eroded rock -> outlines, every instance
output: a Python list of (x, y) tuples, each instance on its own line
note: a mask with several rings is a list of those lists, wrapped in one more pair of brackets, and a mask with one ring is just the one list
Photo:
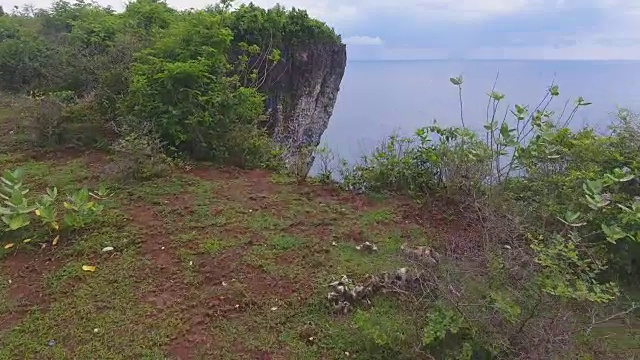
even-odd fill
[(284, 148), (285, 163), (296, 173), (307, 175), (314, 160), (313, 151), (319, 144), (322, 135), (328, 126), (337, 98), (347, 62), (346, 45), (338, 43), (321, 43), (284, 51), (283, 61), (271, 71), (268, 88), (262, 90), (268, 95), (268, 114), (269, 118), (267, 129), (272, 135), (274, 140)]

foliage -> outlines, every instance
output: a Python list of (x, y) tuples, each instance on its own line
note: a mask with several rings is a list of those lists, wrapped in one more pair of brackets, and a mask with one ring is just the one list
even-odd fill
[[(235, 77), (226, 76), (230, 69), (225, 56), (231, 40), (232, 33), (223, 27), (219, 17), (202, 11), (184, 15), (185, 19), (167, 30), (166, 37), (161, 38), (147, 50), (141, 53), (133, 70), (132, 86), (122, 112), (143, 119), (148, 119), (153, 122), (162, 139), (175, 149), (186, 152), (198, 158), (227, 159), (235, 147), (242, 144), (234, 143), (235, 135), (255, 123), (262, 113), (262, 99), (255, 90), (240, 87)], [(193, 33), (195, 28), (199, 29), (198, 34)]]
[(103, 206), (97, 203), (96, 199), (107, 195), (106, 189), (102, 188), (97, 195), (91, 194), (87, 188), (83, 188), (69, 195), (66, 201), (60, 201), (57, 188), (47, 188), (45, 193), (39, 200), (29, 195), (30, 190), (24, 183), (24, 171), (20, 168), (13, 171), (6, 170), (0, 178), (0, 197), (3, 201), (3, 205), (0, 209), (0, 213), (2, 221), (2, 229), (6, 232), (14, 232), (19, 231), (27, 237), (32, 237), (37, 234), (38, 230), (31, 227), (34, 219), (39, 220), (46, 229), (55, 234), (65, 231), (79, 230), (86, 227), (97, 220)]
[(44, 40), (40, 38), (30, 29), (22, 27), (18, 24), (10, 17), (4, 16), (0, 18), (0, 90), (13, 91), (32, 89), (38, 80), (42, 79), (46, 66), (46, 54), (47, 50)]
[(409, 325), (413, 321), (404, 313), (396, 309), (390, 301), (383, 302), (379, 300), (370, 311), (357, 310), (353, 316), (352, 322), (355, 327), (364, 337), (369, 342), (367, 345), (371, 351), (371, 353), (382, 352), (390, 357), (399, 358), (398, 353), (407, 347), (417, 336), (412, 333), (413, 329)]
[[(187, 154), (195, 158), (248, 167), (281, 167), (277, 158), (281, 152), (270, 140), (264, 129), (265, 95), (267, 89), (280, 74), (272, 74), (278, 65), (285, 65), (296, 47), (341, 41), (335, 32), (323, 23), (309, 17), (305, 11), (277, 6), (271, 9), (264, 9), (252, 4), (233, 7), (231, 1), (224, 1), (203, 11), (176, 11), (161, 0), (138, 0), (127, 4), (124, 11), (120, 13), (91, 1), (70, 2), (57, 0), (47, 9), (26, 7), (12, 16), (0, 18), (0, 90), (19, 92), (35, 91), (41, 96), (28, 114), (34, 116), (36, 138), (39, 143), (48, 145), (68, 142), (69, 104), (59, 103), (54, 94), (71, 92), (85, 108), (83, 116), (93, 128), (84, 133), (94, 133), (111, 126), (117, 129), (151, 121), (167, 153)], [(144, 129), (135, 129), (135, 133), (144, 133)], [(125, 124), (131, 119), (135, 119), (134, 124)]]
[(157, 177), (165, 176), (178, 163), (162, 151), (162, 142), (152, 133), (129, 133), (118, 140), (113, 147), (116, 154), (116, 162), (107, 166), (102, 174), (107, 177), (117, 177), (125, 179), (148, 180)]
[(331, 150), (326, 146), (318, 147), (316, 148), (314, 154), (314, 162), (318, 164), (317, 175), (318, 180), (323, 184), (331, 184), (334, 180), (334, 173), (336, 170), (333, 165), (335, 161), (335, 156)]
[(0, 207), (0, 213), (5, 226), (10, 230), (17, 230), (30, 224), (29, 214), (37, 209), (37, 205), (32, 205), (26, 195), (30, 191), (23, 184), (24, 173), (20, 169), (13, 171), (5, 171), (0, 179), (0, 196), (4, 201), (5, 207)]
[[(638, 117), (626, 110), (621, 110), (609, 133), (599, 133), (588, 127), (576, 130), (570, 128), (571, 120), (580, 109), (591, 104), (579, 97), (572, 107), (558, 115), (549, 110), (551, 102), (559, 96), (559, 88), (552, 83), (542, 100), (534, 109), (522, 104), (509, 108), (502, 106), (505, 96), (493, 87), (488, 94), (487, 120), (481, 131), (466, 128), (462, 103), (463, 78), (451, 78), (451, 83), (459, 89), (461, 127), (442, 128), (436, 124), (419, 129), (411, 136), (393, 135), (355, 165), (343, 164), (341, 171), (344, 187), (351, 190), (371, 192), (389, 191), (411, 195), (419, 201), (429, 201), (437, 194), (453, 199), (482, 225), (477, 244), (464, 244), (480, 249), (459, 255), (466, 263), (454, 265), (461, 273), (433, 275), (443, 287), (434, 292), (444, 295), (431, 300), (443, 304), (425, 328), (425, 343), (443, 341), (437, 351), (487, 348), (499, 357), (510, 358), (543, 350), (545, 355), (572, 348), (568, 342), (557, 349), (546, 334), (536, 333), (533, 327), (547, 327), (549, 319), (554, 319), (554, 329), (563, 334), (578, 332), (596, 319), (587, 319), (570, 309), (579, 306), (593, 309), (616, 301), (625, 292), (625, 286), (638, 277), (640, 248), (640, 194), (638, 183), (640, 150)], [(536, 350), (528, 348), (528, 338), (550, 348)], [(460, 282), (458, 275), (468, 279), (470, 273), (473, 280)], [(464, 328), (462, 337), (450, 336)], [(455, 339), (447, 347), (443, 338)], [(552, 310), (543, 304), (553, 304), (558, 307)], [(508, 335), (523, 332), (523, 338)], [(571, 317), (576, 323), (565, 323)], [(571, 340), (576, 336), (562, 335)], [(472, 284), (484, 284), (481, 289)], [(518, 254), (516, 259), (508, 253)]]
[(40, 147), (54, 146), (65, 144), (95, 146), (105, 141), (107, 131), (105, 124), (95, 120), (98, 112), (92, 98), (77, 98), (73, 92), (67, 91), (61, 91), (42, 96), (34, 92), (30, 98), (23, 98), (18, 105), (25, 120), (34, 145)]

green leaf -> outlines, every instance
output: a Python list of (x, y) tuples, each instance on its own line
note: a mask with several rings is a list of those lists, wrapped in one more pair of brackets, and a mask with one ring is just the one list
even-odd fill
[(28, 215), (24, 214), (21, 214), (12, 216), (7, 215), (2, 218), (2, 219), (9, 227), (10, 230), (17, 230), (28, 225), (30, 222)]
[(460, 76), (456, 77), (452, 77), (450, 78), (450, 82), (454, 85), (459, 86), (463, 84), (463, 79), (461, 74)]
[(587, 180), (586, 183), (587, 188), (591, 191), (592, 194), (599, 194), (602, 190), (604, 185), (602, 181), (600, 180), (590, 181), (592, 180)]
[(508, 124), (505, 122), (504, 121), (501, 125), (500, 130), (500, 134), (502, 138), (508, 138), (511, 134), (510, 135), (510, 130)]
[(617, 225), (607, 226), (606, 224), (602, 224), (601, 227), (606, 236), (608, 241), (614, 244), (619, 240), (627, 236), (629, 235), (618, 226)]
[(573, 222), (579, 218), (581, 214), (580, 212), (575, 212), (567, 211), (565, 214), (565, 220), (567, 220), (569, 222)]

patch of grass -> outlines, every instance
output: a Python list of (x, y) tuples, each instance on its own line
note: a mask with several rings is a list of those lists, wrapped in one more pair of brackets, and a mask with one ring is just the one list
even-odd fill
[(76, 260), (67, 263), (61, 268), (45, 277), (45, 288), (51, 293), (56, 293), (68, 288), (75, 281), (86, 277), (90, 274), (85, 274), (82, 269), (82, 266), (85, 265), (83, 261)]
[(92, 174), (83, 159), (69, 161), (59, 162), (55, 160), (47, 161), (28, 161), (14, 166), (23, 168), (26, 174), (25, 178), (26, 184), (32, 184), (36, 187), (57, 187), (61, 190), (79, 189), (81, 183), (90, 178)]
[(283, 277), (298, 281), (303, 274), (306, 281), (315, 281), (313, 274), (322, 267), (317, 262), (318, 254), (313, 253), (310, 242), (306, 239), (288, 234), (278, 234), (269, 238), (265, 244), (256, 245), (250, 248), (243, 257), (243, 262), (249, 265), (257, 267), (274, 276)]
[(200, 283), (200, 276), (197, 271), (197, 261), (196, 254), (194, 251), (184, 248), (179, 248), (176, 253), (181, 262), (186, 283), (192, 285)]
[(192, 231), (191, 232), (178, 234), (173, 240), (182, 246), (194, 250), (196, 254), (216, 255), (228, 249), (239, 245), (244, 242), (245, 239), (234, 236), (225, 236), (221, 233), (215, 232), (215, 234), (210, 234), (204, 235), (200, 232)]
[(369, 253), (356, 249), (355, 245), (351, 243), (342, 243), (332, 248), (332, 256), (336, 259), (335, 264), (337, 274), (344, 274), (362, 276), (369, 274), (375, 274), (380, 272), (393, 270), (403, 266), (404, 263), (398, 254), (403, 243), (402, 235), (396, 231), (390, 234), (385, 234), (371, 240), (378, 248), (378, 252)]
[(429, 237), (424, 228), (421, 227), (416, 225), (415, 225), (408, 227), (408, 234), (414, 244), (424, 246), (429, 245)]
[(168, 202), (167, 197), (180, 194), (192, 186), (198, 184), (197, 179), (188, 176), (180, 175), (173, 175), (175, 176), (159, 178), (144, 182), (140, 182), (123, 186), (121, 191), (122, 195), (130, 199), (140, 200), (152, 205), (172, 205)]
[(280, 252), (263, 245), (252, 246), (243, 256), (243, 261), (248, 265), (254, 266), (265, 271), (266, 272), (273, 275), (278, 275), (282, 273), (281, 270), (282, 270), (276, 263), (277, 256), (282, 252)]
[(392, 222), (396, 219), (396, 216), (392, 210), (385, 208), (380, 210), (370, 211), (363, 214), (360, 219), (361, 224), (365, 226), (371, 226), (371, 225), (387, 223)]
[(270, 245), (276, 250), (281, 251), (285, 251), (299, 247), (305, 245), (306, 241), (297, 237), (288, 235), (279, 235), (274, 237), (269, 240)]
[(45, 162), (29, 161), (21, 163), (18, 167), (22, 168), (25, 172), (25, 184), (38, 183), (43, 183), (48, 184), (48, 175), (54, 173), (54, 164)]
[(17, 116), (20, 114), (15, 110), (10, 108), (6, 108), (0, 107), (0, 120), (4, 120), (12, 118), (11, 117)]
[(184, 219), (185, 224), (190, 228), (199, 228), (220, 227), (224, 226), (230, 222), (226, 215), (224, 213), (216, 214), (212, 214), (211, 211), (210, 206), (196, 206), (192, 211), (190, 215)]
[(186, 245), (193, 242), (197, 241), (200, 236), (196, 231), (190, 231), (192, 232), (185, 233), (181, 233), (174, 237), (174, 241), (180, 244), (181, 245)]
[(209, 239), (204, 241), (200, 246), (200, 250), (204, 253), (211, 255), (216, 255), (225, 250), (236, 245), (235, 243), (226, 241), (218, 240), (220, 239)]
[(9, 298), (6, 293), (6, 291), (9, 285), (9, 277), (4, 275), (0, 275), (0, 317), (4, 317), (11, 311), (12, 305)]
[(50, 173), (46, 175), (49, 186), (55, 186), (61, 189), (68, 190), (72, 189), (74, 190), (78, 188), (80, 184), (90, 178), (92, 174), (87, 165), (84, 159), (76, 159), (68, 162), (62, 166), (58, 166), (61, 164), (56, 163), (56, 168)]
[[(134, 279), (142, 265), (134, 253), (129, 252), (117, 259), (102, 266), (94, 273), (86, 274), (83, 284), (67, 296), (58, 296), (47, 312), (33, 311), (18, 325), (10, 329), (0, 340), (0, 359), (46, 358), (57, 359), (76, 358), (107, 359), (129, 358), (164, 358), (164, 348), (180, 324), (174, 319), (163, 320), (154, 315), (154, 310), (142, 306), (137, 297), (141, 289)], [(53, 346), (48, 345), (51, 341), (55, 342)]]
[(209, 180), (205, 180), (193, 177), (189, 177), (191, 181), (191, 185), (188, 190), (191, 194), (195, 195), (196, 201), (201, 200), (207, 201), (215, 197), (214, 191), (220, 187), (219, 183)]
[(289, 175), (280, 173), (273, 173), (270, 177), (269, 181), (270, 180), (273, 184), (280, 185), (289, 185), (294, 184), (298, 181), (295, 179), (296, 178)]
[[(211, 325), (211, 331), (219, 336), (221, 342), (207, 351), (208, 358), (231, 359), (243, 358), (233, 345), (239, 342), (243, 344), (242, 352), (247, 355), (262, 352), (268, 352), (279, 358), (308, 359), (328, 358), (335, 359), (341, 357), (331, 356), (321, 356), (325, 351), (308, 341), (306, 335), (311, 333), (307, 328), (307, 324), (315, 322), (322, 318), (327, 319), (326, 309), (317, 308), (309, 309), (303, 304), (296, 302), (284, 302), (272, 300), (249, 308), (240, 316), (224, 319)], [(335, 356), (339, 353), (333, 349), (329, 352)]]
[[(226, 319), (212, 325), (211, 331), (219, 336), (220, 343), (204, 352), (211, 358), (230, 359), (241, 358), (233, 344), (242, 343), (244, 354), (254, 354), (258, 352), (268, 352), (277, 357), (297, 359), (400, 359), (409, 359), (397, 351), (377, 345), (372, 337), (377, 333), (392, 339), (401, 339), (401, 333), (405, 331), (413, 314), (386, 299), (375, 299), (372, 310), (346, 316), (330, 316), (330, 309), (320, 295), (307, 303), (268, 304), (250, 309), (240, 316)], [(286, 353), (280, 352), (286, 348)], [(393, 332), (398, 329), (398, 334)]]
[(136, 228), (131, 226), (125, 215), (118, 210), (114, 209), (106, 209), (101, 215), (100, 222), (82, 233), (71, 239), (60, 239), (64, 242), (70, 242), (70, 246), (63, 249), (68, 256), (102, 255), (101, 250), (106, 247), (113, 247), (116, 252), (121, 252), (126, 250), (135, 248), (138, 243), (138, 234)]
[(6, 166), (9, 165), (19, 162), (22, 158), (22, 154), (16, 153), (6, 153), (4, 154), (0, 154), (0, 165)]
[[(165, 352), (172, 337), (187, 328), (183, 308), (153, 309), (142, 300), (148, 287), (163, 279), (151, 276), (143, 280), (139, 275), (155, 263), (147, 263), (139, 252), (140, 242), (151, 240), (141, 236), (156, 231), (135, 225), (127, 217), (138, 216), (124, 211), (133, 205), (155, 212), (167, 236), (174, 242), (162, 256), (171, 256), (171, 266), (179, 259), (178, 276), (171, 278), (182, 288), (188, 287), (188, 304), (210, 304), (197, 311), (216, 311), (210, 299), (224, 297), (225, 304), (240, 304), (242, 310), (229, 317), (214, 318), (202, 331), (215, 336), (216, 342), (192, 355), (196, 358), (237, 359), (267, 352), (276, 358), (329, 359), (344, 358), (347, 351), (351, 358), (370, 359), (372, 355), (366, 351), (384, 351), (364, 346), (371, 339), (354, 325), (352, 316), (333, 317), (326, 302), (326, 284), (344, 274), (354, 278), (395, 269), (403, 265), (396, 256), (406, 235), (392, 223), (398, 218), (390, 208), (359, 214), (351, 204), (324, 197), (321, 207), (311, 193), (300, 193), (297, 186), (279, 186), (253, 194), (248, 180), (241, 178), (220, 184), (185, 175), (168, 174), (167, 177), (144, 182), (117, 185), (113, 196), (103, 202), (106, 207), (99, 222), (73, 236), (61, 238), (56, 252), (67, 264), (44, 278), (46, 294), (53, 301), (47, 311), (34, 311), (18, 325), (9, 330), (0, 341), (0, 358), (124, 358), (166, 359)], [(241, 250), (242, 261), (251, 269), (260, 268), (272, 277), (293, 284), (305, 281), (305, 290), (318, 292), (307, 303), (302, 293), (291, 297), (257, 293), (255, 287), (232, 280), (230, 275), (223, 278), (227, 284), (203, 289), (204, 276), (198, 270), (227, 250)], [(62, 188), (87, 179), (86, 162), (79, 159), (60, 166), (49, 162), (31, 162), (26, 165), (34, 171), (33, 179), (41, 184), (57, 183)], [(336, 238), (339, 246), (331, 246), (331, 234), (350, 232), (354, 227), (360, 228), (380, 249), (376, 254), (365, 254)], [(0, 316), (10, 310), (10, 303), (0, 284)], [(82, 272), (82, 265), (97, 265), (96, 273)], [(423, 238), (425, 234), (416, 229), (408, 232), (412, 238)], [(394, 312), (385, 308), (381, 314), (371, 313), (382, 318)], [(64, 171), (68, 173), (48, 177), (50, 171)], [(107, 253), (100, 252), (106, 246), (114, 247), (115, 251)], [(273, 182), (291, 183), (282, 176)], [(30, 246), (20, 246), (19, 251), (26, 251)], [(237, 196), (241, 192), (249, 192), (246, 197)], [(49, 340), (55, 340), (55, 346), (48, 346)]]
[(613, 349), (618, 350), (629, 350), (640, 351), (640, 329), (636, 328), (630, 328), (621, 323), (619, 324), (606, 324), (596, 327), (592, 330), (592, 334), (597, 338), (606, 339), (607, 344)]
[(283, 230), (292, 223), (285, 220), (277, 217), (273, 215), (261, 212), (253, 212), (249, 216), (247, 220), (248, 224), (246, 225), (251, 229), (256, 231), (267, 230)]
[(367, 198), (372, 201), (376, 203), (382, 203), (385, 201), (389, 198), (389, 195), (381, 193), (369, 193), (371, 194), (367, 194)]

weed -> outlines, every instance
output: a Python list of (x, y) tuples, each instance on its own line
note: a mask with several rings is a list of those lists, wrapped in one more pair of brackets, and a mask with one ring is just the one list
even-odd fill
[(305, 240), (293, 236), (285, 235), (279, 235), (274, 237), (269, 240), (270, 245), (275, 249), (279, 251), (285, 251), (299, 247), (305, 245)]
[(381, 210), (371, 211), (366, 213), (361, 216), (361, 223), (365, 226), (369, 226), (375, 224), (389, 223), (395, 220), (396, 216), (390, 209), (379, 209)]
[(290, 223), (286, 221), (281, 218), (276, 217), (270, 214), (259, 212), (252, 212), (248, 220), (248, 227), (253, 230), (259, 231), (260, 230), (284, 230)]
[(215, 255), (236, 244), (231, 243), (223, 241), (216, 239), (209, 239), (202, 243), (200, 247), (201, 251), (209, 255)]

